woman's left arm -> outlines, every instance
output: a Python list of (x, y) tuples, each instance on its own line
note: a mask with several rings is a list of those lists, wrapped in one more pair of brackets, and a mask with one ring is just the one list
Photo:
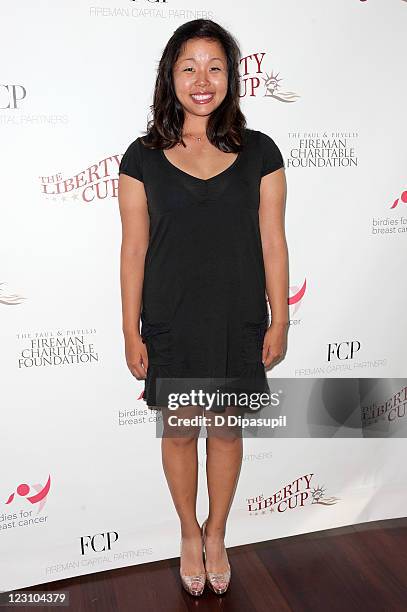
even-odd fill
[(264, 338), (262, 358), (265, 367), (267, 368), (282, 358), (286, 350), (289, 322), (288, 299), (288, 251), (285, 234), (285, 216), (286, 180), (284, 167), (262, 177), (260, 187), (259, 221), (266, 278), (266, 290), (271, 310), (271, 324), (266, 333)]

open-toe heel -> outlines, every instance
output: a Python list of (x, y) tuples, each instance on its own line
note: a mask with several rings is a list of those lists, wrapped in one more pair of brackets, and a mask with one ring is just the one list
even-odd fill
[[(224, 572), (210, 572), (206, 570), (206, 579), (210, 588), (215, 594), (220, 595), (226, 592), (229, 586), (231, 577), (231, 567), (228, 561), (228, 569)], [(207, 518), (202, 525), (201, 530), (203, 545), (205, 563), (206, 565), (206, 553), (205, 544), (206, 532), (206, 528)]]
[[(202, 595), (205, 587), (206, 579), (206, 573), (191, 575), (182, 574), (180, 569), (180, 576), (182, 585), (185, 590), (190, 594), (194, 596), (198, 596)], [(180, 558), (182, 551), (182, 539), (181, 537), (180, 554)]]

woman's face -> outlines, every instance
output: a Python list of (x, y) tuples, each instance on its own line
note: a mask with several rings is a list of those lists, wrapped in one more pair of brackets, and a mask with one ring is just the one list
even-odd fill
[[(219, 42), (203, 38), (194, 38), (187, 41), (176, 62), (173, 67), (173, 77), (176, 96), (186, 112), (199, 116), (206, 116), (213, 112), (221, 103), (226, 96), (228, 82), (227, 59), (222, 46)], [(207, 95), (199, 97), (200, 92)]]

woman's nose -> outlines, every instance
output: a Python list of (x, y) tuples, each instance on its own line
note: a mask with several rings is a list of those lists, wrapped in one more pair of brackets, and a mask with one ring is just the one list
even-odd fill
[(201, 71), (197, 73), (196, 78), (196, 84), (199, 85), (206, 85), (210, 82), (209, 81), (207, 74), (203, 71)]

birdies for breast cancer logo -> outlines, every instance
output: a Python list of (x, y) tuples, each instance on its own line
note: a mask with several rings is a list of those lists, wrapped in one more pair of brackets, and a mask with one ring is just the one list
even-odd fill
[(41, 192), (45, 199), (51, 203), (69, 205), (94, 205), (106, 199), (117, 197), (118, 183), (118, 170), (123, 154), (114, 154), (89, 164), (83, 169), (72, 174), (67, 174), (65, 170), (48, 175), (39, 176)]
[(49, 495), (51, 484), (50, 474), (44, 483), (38, 482), (30, 485), (26, 483), (20, 483), (5, 501), (5, 505), (10, 507), (11, 512), (0, 512), (0, 533), (22, 527), (34, 527), (46, 522), (49, 516), (42, 513)]
[(400, 204), (407, 204), (407, 190), (405, 190), (401, 192), (401, 193), (393, 202), (390, 207), (390, 209), (394, 209)]
[(376, 237), (383, 237), (398, 238), (407, 236), (407, 190), (403, 188), (399, 188), (395, 195), (389, 197), (386, 202), (380, 202), (381, 208), (387, 208), (388, 214), (375, 216), (371, 218), (370, 235)]
[[(306, 278), (301, 285), (289, 285), (289, 291), (288, 304), (290, 308), (290, 324), (296, 324), (300, 323), (301, 319), (292, 319), (291, 316), (295, 315), (299, 309), (302, 303), (303, 298), (305, 294), (306, 288)], [(266, 296), (267, 306), (270, 317), (271, 321), (271, 309), (267, 294)]]
[(296, 102), (300, 96), (294, 92), (290, 91), (282, 84), (283, 78), (279, 76), (280, 72), (274, 73), (273, 69), (268, 68), (271, 63), (265, 52), (254, 52), (241, 58), (240, 63), (240, 98), (247, 98), (264, 97), (278, 102), (289, 103)]
[(311, 483), (316, 474), (310, 473), (303, 475), (288, 483), (270, 495), (266, 496), (263, 493), (247, 499), (247, 511), (250, 516), (269, 516), (273, 514), (279, 515), (288, 511), (297, 511), (307, 506), (312, 506), (327, 507), (336, 504), (341, 498), (327, 495), (325, 485)]
[(305, 294), (306, 288), (306, 278), (301, 286), (294, 285), (289, 287), (289, 291), (293, 294), (288, 298), (288, 302), (289, 306), (293, 306), (293, 314), (295, 314), (299, 308), (302, 302), (302, 300)]
[(42, 510), (46, 502), (50, 490), (51, 482), (50, 474), (47, 480), (43, 486), (41, 483), (31, 485), (31, 486), (25, 483), (19, 484), (14, 492), (12, 492), (6, 502), (6, 505), (11, 504), (15, 499), (17, 497), (25, 498), (28, 503), (37, 506), (37, 514)]
[(289, 285), (289, 294), (288, 301), (290, 316), (290, 325), (298, 325), (301, 323), (302, 319), (295, 316), (299, 310), (303, 302), (307, 286), (307, 282), (305, 278), (301, 285)]
[[(117, 422), (118, 426), (123, 427), (143, 426), (149, 423), (156, 423), (162, 421), (162, 416), (160, 411), (156, 410), (150, 410), (144, 406), (140, 407), (136, 406), (130, 409), (119, 408), (117, 412)], [(139, 401), (144, 400), (144, 388), (136, 398)]]

